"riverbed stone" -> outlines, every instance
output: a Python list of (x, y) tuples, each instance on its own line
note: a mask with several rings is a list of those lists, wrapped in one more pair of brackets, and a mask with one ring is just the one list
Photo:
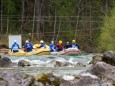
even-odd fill
[(10, 67), (12, 65), (12, 61), (7, 57), (3, 57), (1, 58), (0, 59), (0, 67)]
[(103, 55), (96, 54), (98, 55), (94, 55), (91, 62), (89, 63), (94, 64), (98, 63), (96, 62), (101, 62), (102, 60)]
[(18, 67), (22, 66), (20, 67), (29, 66), (31, 65), (29, 61), (24, 60), (20, 60), (18, 63)]
[(0, 86), (1, 86), (1, 83), (6, 84), (2, 86), (31, 86), (33, 84), (34, 80), (33, 76), (29, 75), (19, 72), (0, 72), (0, 78), (2, 78), (2, 83), (0, 79)]
[(106, 51), (103, 55), (102, 60), (107, 63), (112, 65), (115, 66), (115, 52), (111, 51)]
[(98, 76), (99, 79), (104, 82), (108, 84), (108, 86), (115, 86), (115, 66), (113, 66), (103, 62), (98, 62), (90, 68), (89, 71), (91, 74)]

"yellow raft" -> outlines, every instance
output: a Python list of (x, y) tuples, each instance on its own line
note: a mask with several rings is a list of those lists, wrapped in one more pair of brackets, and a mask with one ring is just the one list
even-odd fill
[(34, 48), (32, 52), (24, 52), (23, 49), (19, 49), (19, 52), (14, 53), (10, 51), (9, 51), (8, 55), (11, 56), (24, 56), (37, 55), (49, 55), (50, 53), (49, 47), (50, 46), (46, 45), (46, 48), (40, 48), (40, 44), (36, 44), (32, 47)]
[(49, 55), (50, 54), (50, 50), (48, 45), (46, 45), (46, 48), (40, 48), (40, 44), (35, 44), (33, 47), (35, 51), (38, 55)]

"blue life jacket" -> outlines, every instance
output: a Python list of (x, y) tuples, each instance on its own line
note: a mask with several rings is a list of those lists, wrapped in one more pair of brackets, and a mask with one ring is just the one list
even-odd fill
[(43, 42), (40, 47), (42, 48), (46, 48), (46, 46)]
[(28, 43), (25, 44), (25, 48), (29, 49), (27, 48), (32, 48), (32, 44)]
[(54, 44), (50, 44), (50, 51), (53, 51), (51, 52), (55, 51), (55, 45)]
[(77, 44), (76, 43), (72, 43), (72, 48), (78, 48)]
[(19, 49), (19, 45), (16, 43), (14, 43), (11, 48), (11, 50), (16, 51)]

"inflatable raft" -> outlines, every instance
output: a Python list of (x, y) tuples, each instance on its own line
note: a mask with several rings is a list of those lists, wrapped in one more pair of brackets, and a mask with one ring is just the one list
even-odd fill
[(24, 52), (24, 50), (23, 49), (19, 49), (19, 52), (14, 53), (10, 51), (12, 50), (9, 51), (8, 55), (11, 56), (24, 56), (37, 55), (49, 55), (50, 53), (49, 46), (46, 45), (46, 48), (40, 48), (40, 44), (35, 44), (33, 47), (33, 51), (29, 52)]
[(19, 52), (12, 53), (14, 52), (9, 51), (8, 55), (11, 56), (28, 56), (36, 54), (36, 52), (34, 50), (30, 52), (25, 52), (21, 49), (19, 49)]
[(40, 48), (40, 44), (35, 44), (33, 47), (36, 52), (37, 55), (50, 55), (50, 50), (48, 45), (46, 45), (46, 48)]
[(58, 52), (51, 52), (51, 55), (79, 55), (81, 53), (79, 49), (75, 48), (69, 48), (62, 51)]

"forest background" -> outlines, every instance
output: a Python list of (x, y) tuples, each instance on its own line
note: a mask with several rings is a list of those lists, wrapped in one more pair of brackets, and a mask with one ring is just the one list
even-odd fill
[(65, 44), (68, 40), (70, 43), (72, 39), (75, 39), (78, 44), (79, 44), (81, 49), (87, 52), (103, 52), (106, 50), (114, 50), (115, 52), (115, 23), (114, 25), (115, 19), (115, 0), (1, 0), (0, 5), (0, 43), (8, 45), (8, 36), (11, 35), (17, 35), (21, 34), (23, 38), (23, 42), (27, 39), (31, 39), (32, 44), (33, 43), (37, 43), (42, 39), (47, 43), (49, 44), (51, 40), (54, 40), (56, 44), (59, 40), (62, 40)]

